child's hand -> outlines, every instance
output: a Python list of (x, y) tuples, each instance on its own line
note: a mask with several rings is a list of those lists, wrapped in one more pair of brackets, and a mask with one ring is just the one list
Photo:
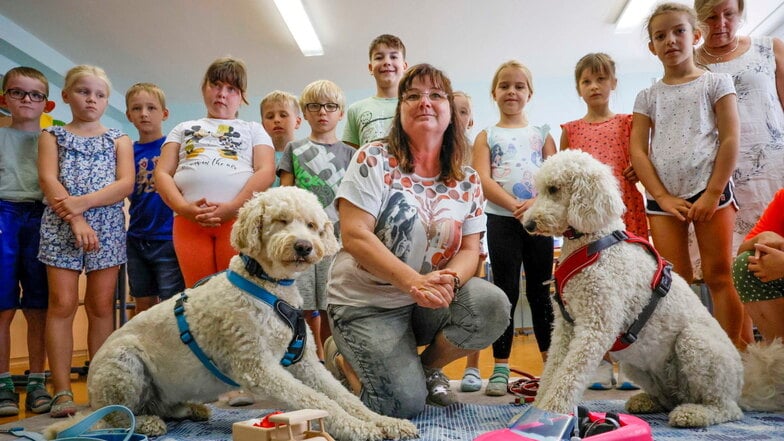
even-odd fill
[(748, 268), (753, 274), (763, 282), (768, 282), (784, 278), (784, 251), (783, 251), (759, 243), (754, 245), (756, 250), (754, 256), (749, 256), (749, 263)]
[(54, 198), (56, 202), (51, 208), (60, 218), (68, 222), (76, 216), (83, 214), (90, 207), (86, 205), (84, 198), (77, 196), (72, 196), (57, 197)]
[(213, 218), (217, 218), (220, 223), (223, 223), (231, 220), (237, 217), (238, 211), (232, 204), (228, 203), (208, 203), (212, 206), (217, 208), (211, 213)]
[(532, 206), (536, 198), (533, 198), (521, 201), (513, 211), (513, 215), (516, 219), (521, 220), (525, 212)]
[(670, 213), (680, 220), (685, 222), (692, 206), (693, 205), (684, 199), (667, 194), (667, 195), (659, 197), (656, 201), (663, 211)]
[(756, 244), (761, 244), (773, 248), (784, 251), (784, 237), (783, 237), (776, 233), (771, 231), (763, 231), (754, 237)]
[(206, 198), (203, 198), (196, 201), (189, 203), (184, 207), (177, 211), (178, 214), (195, 223), (207, 227), (219, 226), (219, 221), (215, 221), (211, 222), (207, 221), (212, 217), (211, 213), (216, 210), (216, 206), (207, 204)]
[(71, 228), (75, 238), (75, 246), (82, 249), (87, 252), (90, 251), (95, 251), (99, 249), (99, 241), (95, 232), (86, 221), (82, 215), (73, 217), (70, 223)]
[(624, 169), (622, 174), (627, 181), (633, 184), (635, 184), (640, 181), (634, 169), (630, 164), (626, 169)]
[(692, 206), (687, 215), (688, 219), (695, 222), (705, 222), (710, 221), (717, 208), (720, 196), (713, 196), (708, 193), (708, 191), (705, 191)]

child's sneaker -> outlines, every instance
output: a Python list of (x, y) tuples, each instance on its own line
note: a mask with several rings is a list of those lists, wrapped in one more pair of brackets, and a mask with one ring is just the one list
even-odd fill
[(588, 389), (595, 390), (611, 390), (616, 383), (613, 367), (613, 363), (603, 359), (594, 373), (590, 383), (589, 384)]
[(482, 385), (482, 381), (479, 370), (476, 368), (466, 368), (461, 382), (460, 389), (463, 392), (472, 392), (479, 391)]
[(450, 386), (449, 379), (445, 376), (441, 370), (436, 368), (432, 369), (425, 368), (424, 370), (428, 394), (426, 402), (431, 405), (445, 407), (455, 403), (456, 399), (454, 392), (450, 390)]
[(640, 387), (624, 376), (623, 366), (620, 362), (618, 365), (619, 370), (618, 375), (618, 381), (615, 389), (622, 390), (639, 390)]

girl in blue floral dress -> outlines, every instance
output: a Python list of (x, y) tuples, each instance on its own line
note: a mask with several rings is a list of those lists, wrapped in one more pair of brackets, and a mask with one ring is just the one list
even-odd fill
[(51, 417), (62, 417), (73, 414), (77, 411), (70, 388), (70, 370), (73, 346), (72, 324), (79, 303), (78, 280), (82, 270), (88, 274), (84, 302), (89, 323), (88, 350), (91, 359), (113, 329), (114, 297), (119, 268), (126, 260), (123, 199), (131, 193), (134, 183), (133, 149), (130, 139), (118, 130), (104, 127), (100, 120), (108, 104), (110, 83), (104, 71), (98, 67), (82, 65), (73, 68), (67, 73), (62, 94), (64, 102), (70, 106), (73, 120), (63, 127), (48, 127), (39, 137), (39, 178), (47, 206), (42, 219), (39, 258), (47, 267), (50, 296), (46, 327), (46, 345), (55, 393), (50, 412)]

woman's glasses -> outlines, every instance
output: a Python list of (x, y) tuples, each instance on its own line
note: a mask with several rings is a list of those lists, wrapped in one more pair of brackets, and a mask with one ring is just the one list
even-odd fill
[(405, 102), (412, 104), (418, 103), (422, 98), (427, 97), (430, 101), (434, 103), (441, 102), (448, 99), (448, 94), (442, 90), (436, 89), (428, 91), (410, 90), (403, 93), (402, 98)]

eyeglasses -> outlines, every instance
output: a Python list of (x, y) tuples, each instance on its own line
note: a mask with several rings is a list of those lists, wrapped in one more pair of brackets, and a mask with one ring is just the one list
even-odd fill
[(325, 104), (317, 103), (308, 103), (304, 105), (308, 111), (316, 113), (316, 112), (320, 112), (321, 108), (324, 108), (328, 112), (334, 112), (339, 109), (339, 105), (335, 103), (323, 103)]
[(9, 89), (4, 92), (4, 95), (19, 101), (24, 100), (25, 96), (29, 96), (32, 102), (42, 102), (48, 99), (45, 94), (35, 91), (26, 91), (19, 89)]
[(427, 97), (431, 102), (436, 103), (442, 102), (448, 99), (448, 94), (442, 90), (437, 89), (424, 92), (416, 90), (412, 90), (404, 92), (402, 97), (405, 102), (412, 104), (418, 103), (423, 97)]

